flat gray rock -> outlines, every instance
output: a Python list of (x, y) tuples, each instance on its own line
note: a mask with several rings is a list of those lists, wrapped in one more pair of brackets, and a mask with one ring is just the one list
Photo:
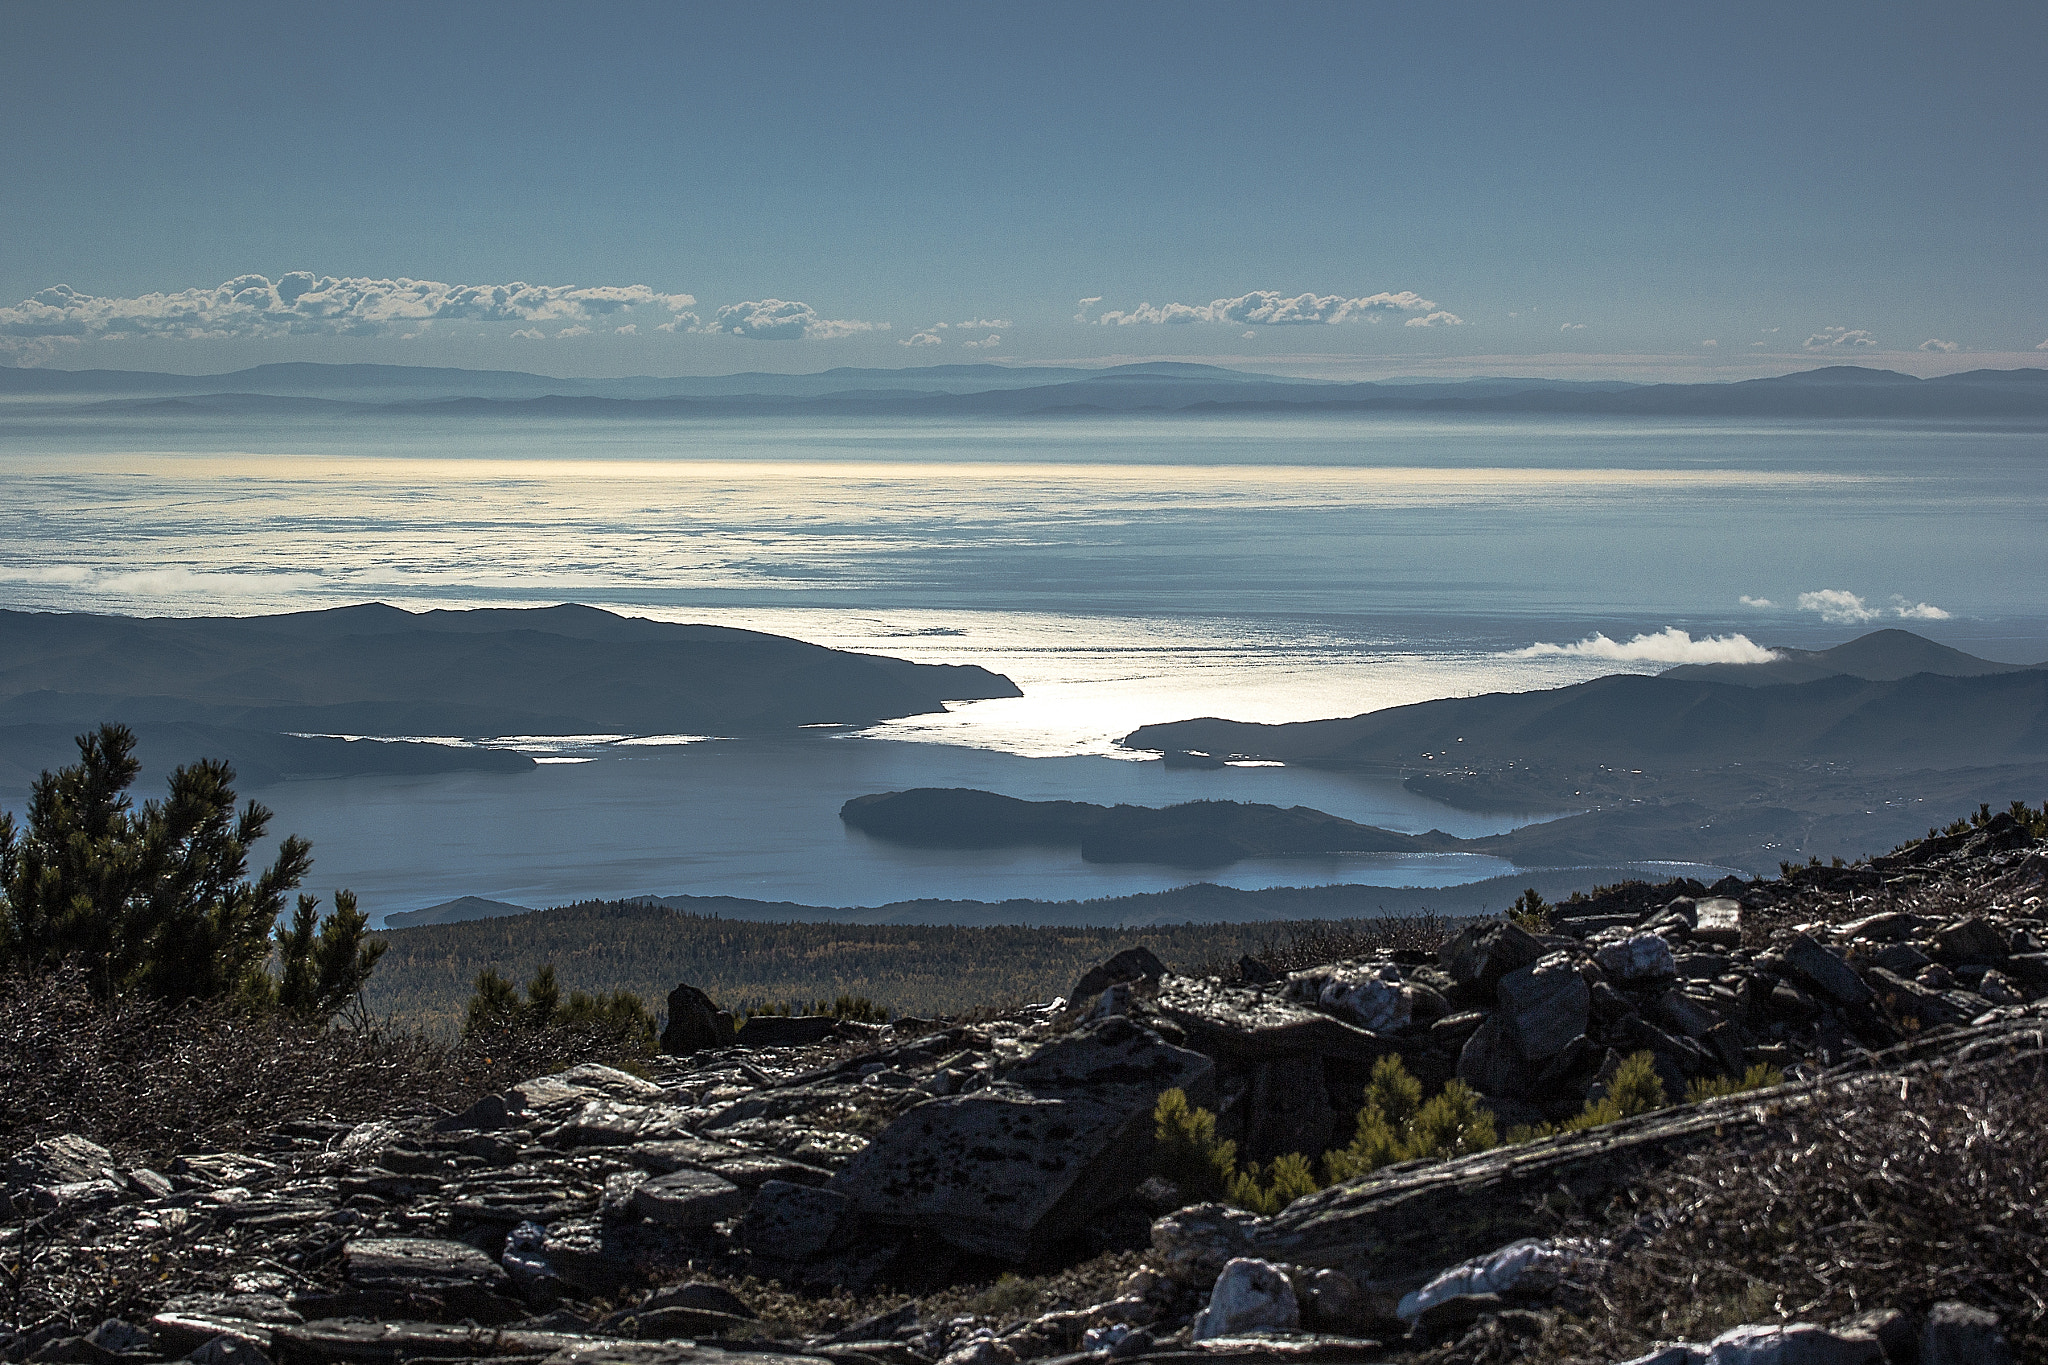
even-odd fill
[(1227, 985), (1213, 978), (1167, 976), (1159, 982), (1156, 995), (1143, 1009), (1184, 1029), (1190, 1046), (1231, 1064), (1249, 1066), (1281, 1055), (1311, 1053), (1325, 1057), (1369, 1063), (1400, 1050), (1395, 1042), (1288, 999), (1281, 984), (1262, 986)]
[(629, 1206), (634, 1214), (664, 1226), (685, 1229), (704, 1229), (744, 1211), (746, 1199), (738, 1187), (721, 1177), (705, 1171), (683, 1169), (639, 1183), (632, 1191)]
[(847, 1197), (862, 1217), (879, 1224), (925, 1229), (964, 1251), (1022, 1261), (1078, 1229), (1143, 1179), (1152, 1139), (1152, 1112), (1162, 1090), (1181, 1087), (1195, 1103), (1209, 1103), (1214, 1064), (1203, 1054), (1171, 1045), (1125, 1018), (1111, 1016), (1043, 1047), (986, 1090), (923, 1102), (895, 1120), (826, 1187)]
[(350, 1281), (359, 1287), (433, 1291), (464, 1285), (511, 1293), (510, 1277), (494, 1260), (472, 1246), (451, 1240), (416, 1238), (376, 1238), (354, 1240), (343, 1249), (343, 1268)]

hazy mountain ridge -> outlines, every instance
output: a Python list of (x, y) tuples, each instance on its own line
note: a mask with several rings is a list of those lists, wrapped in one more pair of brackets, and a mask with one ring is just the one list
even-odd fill
[(512, 416), (662, 418), (809, 413), (819, 415), (1013, 415), (1108, 411), (1370, 411), (1794, 417), (2048, 417), (2048, 369), (1980, 370), (1924, 379), (1894, 371), (1842, 365), (1762, 379), (1697, 383), (1566, 382), (1531, 378), (1346, 382), (1273, 376), (1185, 362), (1154, 362), (1095, 369), (984, 364), (876, 369), (841, 368), (807, 375), (748, 373), (712, 377), (564, 379), (518, 372), (376, 365), (281, 364), (204, 377), (106, 370), (65, 371), (0, 367), (0, 395), (81, 400), (73, 409), (139, 413), (232, 412), (254, 415)]

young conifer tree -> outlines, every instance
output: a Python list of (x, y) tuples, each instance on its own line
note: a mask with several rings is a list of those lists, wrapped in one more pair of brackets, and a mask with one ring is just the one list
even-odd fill
[(272, 813), (252, 801), (237, 811), (231, 766), (206, 758), (174, 770), (165, 799), (136, 806), (126, 794), (139, 772), (134, 735), (125, 726), (105, 725), (77, 739), (81, 761), (35, 781), (23, 830), (0, 816), (0, 968), (37, 972), (76, 962), (97, 996), (139, 994), (165, 1000), (232, 1000), (254, 1007), (280, 1007), (308, 1018), (327, 1019), (360, 989), (384, 948), (366, 940), (367, 922), (349, 892), (337, 892), (335, 912), (321, 923), (316, 899), (301, 895), (291, 928), (278, 929), (283, 905), (311, 868), (310, 845), (293, 835), (281, 841), (274, 863), (250, 879), (249, 851), (265, 835)]

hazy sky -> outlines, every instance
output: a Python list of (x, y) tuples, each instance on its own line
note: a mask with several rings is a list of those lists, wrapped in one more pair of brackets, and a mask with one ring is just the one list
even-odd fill
[(1204, 4), (109, 4), (0, 1), (0, 352), (20, 363), (207, 371), (282, 359), (505, 366), (571, 375), (1175, 356), (1338, 376), (1392, 373), (1736, 374), (1848, 362), (1934, 370), (2048, 362), (2047, 3)]

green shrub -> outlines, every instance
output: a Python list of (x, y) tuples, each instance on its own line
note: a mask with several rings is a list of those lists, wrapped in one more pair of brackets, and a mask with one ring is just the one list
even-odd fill
[(1551, 928), (1551, 913), (1554, 907), (1543, 898), (1536, 888), (1531, 887), (1526, 889), (1508, 909), (1507, 918), (1526, 932), (1540, 934), (1548, 933)]
[(1709, 1100), (1776, 1086), (1784, 1083), (1785, 1078), (1782, 1071), (1765, 1063), (1757, 1063), (1749, 1068), (1741, 1078), (1729, 1076), (1695, 1079), (1689, 1084), (1686, 1093), (1686, 1103), (1694, 1104)]
[(1155, 1108), (1155, 1134), (1154, 1167), (1157, 1173), (1174, 1182), (1188, 1198), (1198, 1200), (1221, 1198), (1227, 1193), (1237, 1174), (1235, 1141), (1216, 1139), (1214, 1113), (1190, 1105), (1184, 1091), (1175, 1087), (1162, 1093)]
[(1428, 1103), (1421, 1103), (1421, 1084), (1408, 1073), (1399, 1055), (1389, 1055), (1374, 1064), (1351, 1143), (1324, 1154), (1324, 1169), (1331, 1184), (1402, 1161), (1444, 1158), (1486, 1150), (1499, 1144), (1492, 1116), (1482, 1107), (1478, 1094), (1456, 1079)]
[(1278, 1212), (1296, 1199), (1322, 1188), (1307, 1158), (1299, 1153), (1288, 1153), (1277, 1158), (1264, 1168), (1255, 1163), (1231, 1177), (1225, 1198), (1229, 1203), (1257, 1214), (1269, 1216)]
[(335, 913), (321, 924), (317, 899), (301, 895), (291, 928), (277, 927), (286, 899), (311, 869), (310, 845), (293, 835), (284, 839), (271, 866), (249, 879), (249, 851), (267, 832), (272, 813), (252, 801), (237, 811), (233, 769), (223, 761), (202, 759), (173, 771), (165, 798), (135, 807), (126, 793), (140, 771), (133, 732), (111, 723), (78, 738), (79, 764), (39, 775), (32, 788), (24, 830), (0, 815), (0, 966), (38, 974), (75, 962), (96, 997), (139, 995), (165, 1001), (231, 1001), (253, 1008), (280, 1007), (304, 1018), (325, 1019), (359, 993), (384, 947), (365, 939), (367, 923), (349, 892), (337, 892)]
[(1578, 1132), (1663, 1108), (1667, 1103), (1662, 1081), (1655, 1071), (1655, 1054), (1646, 1050), (1633, 1054), (1622, 1061), (1604, 1096), (1598, 1100), (1587, 1100), (1580, 1114), (1560, 1125), (1518, 1125), (1510, 1129), (1506, 1142), (1516, 1144), (1566, 1132)]

